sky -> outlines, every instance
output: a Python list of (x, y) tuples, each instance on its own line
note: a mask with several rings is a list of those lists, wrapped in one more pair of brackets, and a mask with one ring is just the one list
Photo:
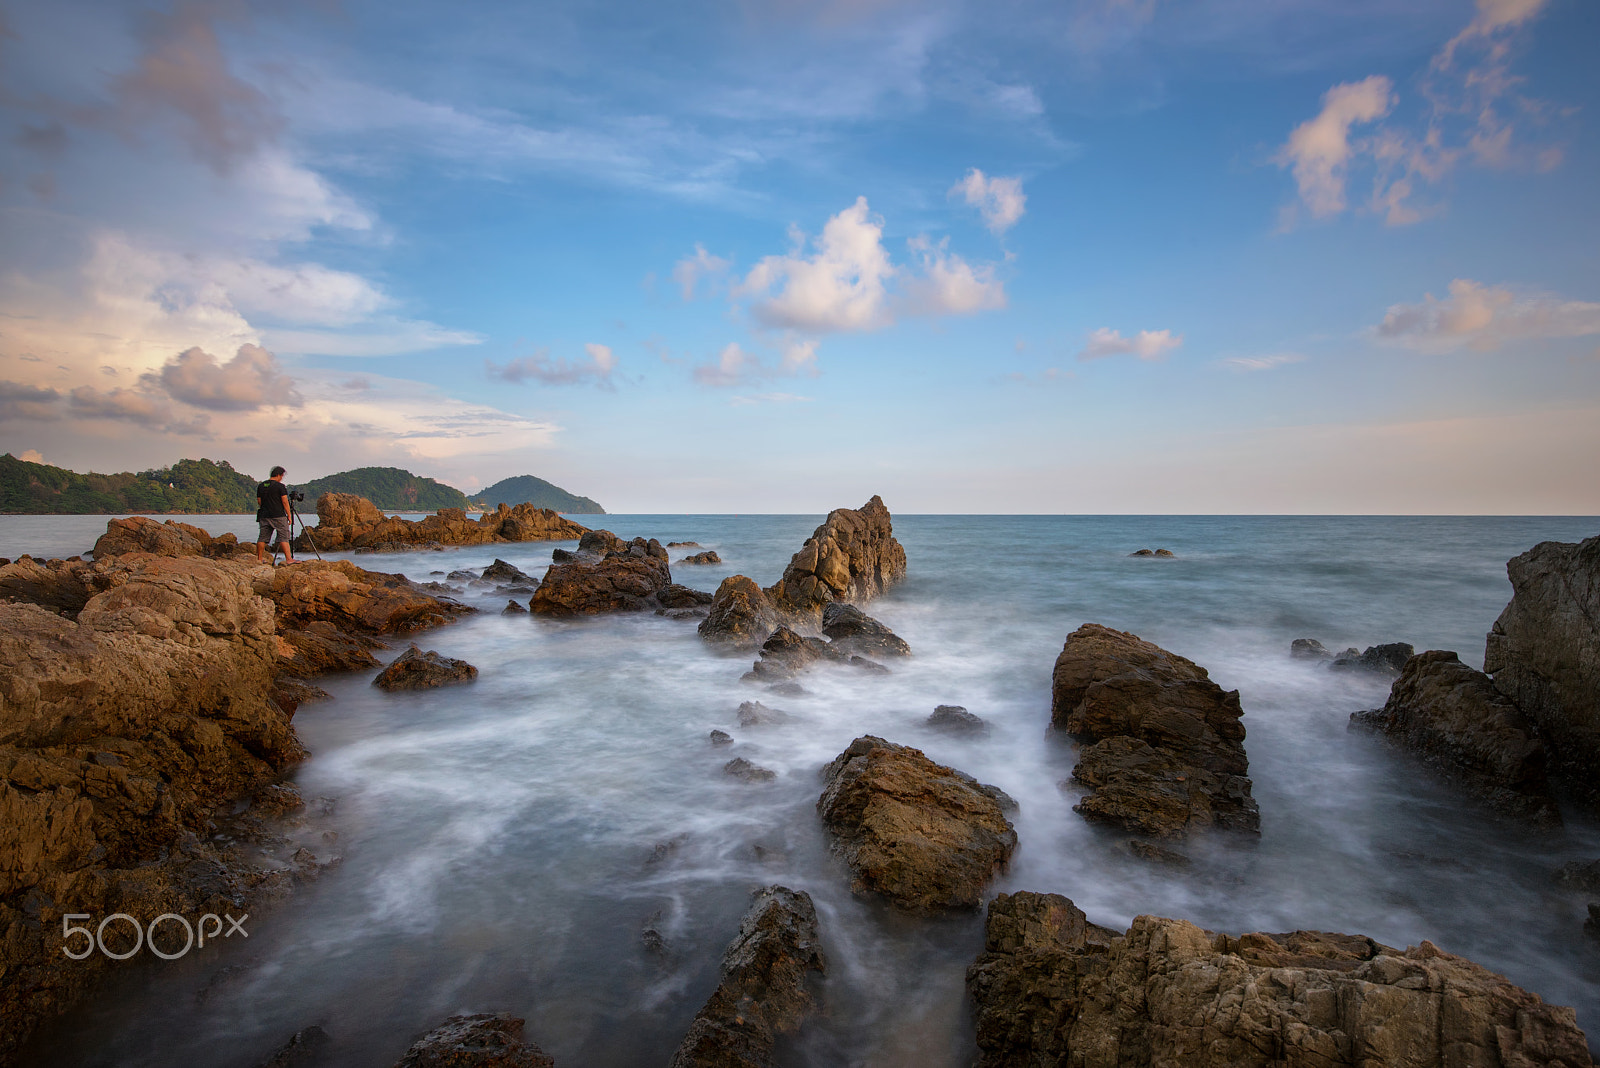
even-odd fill
[(507, 476), (532, 473), (620, 512), (820, 512), (882, 495), (892, 511), (914, 513), (1600, 514), (1600, 6), (1588, 0), (693, 0), (678, 4), (334, 2), (0, 0), (0, 451), (82, 471), (140, 470), (203, 455), (255, 474), (282, 463), (291, 483), (362, 465), (397, 465), (472, 492)]

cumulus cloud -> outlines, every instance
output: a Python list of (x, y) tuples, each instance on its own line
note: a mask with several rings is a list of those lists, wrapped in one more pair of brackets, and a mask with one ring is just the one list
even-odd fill
[(38, 450), (28, 449), (21, 453), (17, 458), (25, 462), (40, 464), (45, 463), (44, 457)]
[(731, 265), (730, 261), (708, 253), (702, 244), (696, 243), (694, 254), (679, 261), (673, 268), (672, 279), (681, 287), (684, 301), (693, 300), (699, 280), (716, 278), (725, 274)]
[(1346, 207), (1345, 184), (1347, 167), (1356, 149), (1350, 141), (1351, 127), (1359, 123), (1369, 123), (1387, 114), (1393, 105), (1392, 84), (1388, 78), (1375, 75), (1358, 82), (1337, 85), (1324, 94), (1322, 112), (1294, 129), (1277, 158), (1280, 165), (1292, 168), (1302, 201), (1314, 216), (1325, 216), (1343, 211)]
[(485, 361), (486, 374), (492, 379), (517, 384), (532, 381), (545, 385), (575, 385), (590, 381), (604, 388), (612, 388), (611, 373), (618, 363), (610, 347), (589, 342), (585, 347), (587, 359), (577, 360), (561, 358), (552, 359), (546, 349), (541, 349), (529, 356), (514, 358), (502, 366), (490, 360)]
[(923, 314), (972, 314), (980, 311), (1004, 308), (1007, 302), (1002, 282), (996, 278), (994, 264), (972, 265), (961, 257), (948, 251), (948, 237), (934, 245), (926, 237), (912, 238), (908, 244), (922, 271), (909, 280), (907, 286), (910, 309)]
[(741, 384), (750, 378), (760, 378), (767, 370), (758, 359), (747, 353), (738, 343), (734, 342), (724, 347), (714, 362), (697, 365), (693, 370), (693, 379), (698, 384), (717, 387), (729, 387)]
[(819, 333), (876, 329), (888, 323), (887, 288), (896, 271), (882, 243), (883, 221), (871, 214), (865, 196), (828, 220), (810, 255), (806, 254), (807, 239), (803, 233), (791, 229), (792, 251), (786, 255), (764, 257), (737, 287), (737, 295), (754, 298), (754, 316), (765, 326)]
[(128, 423), (167, 434), (183, 436), (209, 436), (209, 417), (201, 414), (180, 415), (167, 398), (151, 391), (122, 388), (100, 391), (88, 386), (80, 386), (69, 392), (70, 413), (79, 418), (109, 420)]
[(0, 418), (12, 419), (51, 420), (57, 418), (57, 404), (62, 396), (59, 390), (6, 380), (0, 380)]
[[(726, 345), (714, 360), (697, 364), (691, 371), (693, 381), (703, 386), (724, 388), (750, 384), (776, 378), (817, 375), (816, 354), (818, 341), (789, 337), (782, 340), (775, 358), (768, 362), (758, 354), (750, 352), (736, 342)], [(770, 398), (779, 394), (762, 394)]]
[(1377, 339), (1422, 351), (1440, 353), (1466, 348), (1491, 352), (1513, 341), (1581, 337), (1600, 334), (1600, 303), (1563, 300), (1547, 295), (1519, 296), (1509, 288), (1489, 286), (1465, 278), (1451, 281), (1446, 298), (1439, 299), (1428, 293), (1420, 304), (1394, 304), (1374, 330)]
[(290, 377), (283, 373), (273, 353), (253, 344), (241, 345), (233, 358), (224, 363), (196, 346), (177, 355), (156, 374), (143, 376), (146, 385), (162, 387), (172, 398), (197, 407), (214, 411), (251, 411), (272, 406), (298, 406), (303, 402)]
[(1144, 361), (1160, 361), (1166, 353), (1179, 347), (1183, 342), (1183, 335), (1173, 336), (1170, 330), (1151, 331), (1143, 330), (1131, 337), (1123, 337), (1119, 331), (1109, 328), (1099, 328), (1089, 333), (1085, 347), (1078, 353), (1078, 360), (1084, 361), (1120, 355), (1133, 355)]
[(1226, 358), (1220, 361), (1221, 365), (1237, 372), (1253, 372), (1268, 371), (1287, 365), (1306, 361), (1305, 355), (1292, 352), (1250, 357), (1241, 356)]
[(987, 177), (979, 168), (973, 168), (948, 191), (950, 196), (961, 196), (967, 204), (978, 209), (987, 227), (997, 235), (1002, 234), (1019, 220), (1025, 212), (1026, 197), (1022, 190), (1020, 178), (1011, 177)]

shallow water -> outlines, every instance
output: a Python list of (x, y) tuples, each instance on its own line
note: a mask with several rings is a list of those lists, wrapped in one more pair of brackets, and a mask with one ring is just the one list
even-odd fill
[[(141, 964), (36, 1041), (33, 1055), (61, 1065), (255, 1065), (296, 1030), (318, 1022), (334, 1037), (332, 1064), (390, 1066), (415, 1037), (453, 1012), (507, 1010), (528, 1017), (527, 1034), (565, 1065), (664, 1064), (715, 981), (716, 965), (754, 886), (775, 882), (809, 891), (817, 902), (829, 964), (824, 1010), (790, 1051), (793, 1065), (964, 1066), (973, 1052), (962, 974), (982, 943), (980, 916), (914, 921), (852, 896), (814, 816), (818, 769), (861, 733), (911, 744), (1015, 796), (1020, 850), (993, 889), (1060, 891), (1101, 924), (1124, 926), (1139, 912), (1182, 917), (1216, 930), (1346, 930), (1401, 947), (1428, 938), (1579, 1012), (1580, 1025), (1600, 1033), (1600, 952), (1581, 935), (1585, 898), (1553, 889), (1549, 874), (1565, 860), (1600, 857), (1600, 825), (1573, 816), (1563, 831), (1538, 837), (1488, 814), (1375, 738), (1345, 730), (1349, 712), (1381, 705), (1388, 686), (1290, 661), (1289, 641), (1310, 635), (1333, 649), (1392, 641), (1453, 650), (1480, 666), (1484, 635), (1510, 595), (1504, 561), (1543, 539), (1576, 540), (1600, 530), (1594, 518), (967, 517), (897, 516), (910, 564), (909, 580), (868, 608), (909, 642), (917, 655), (885, 677), (821, 668), (803, 679), (807, 696), (775, 698), (738, 680), (750, 659), (714, 656), (690, 624), (644, 615), (561, 622), (498, 614), (506, 595), (470, 586), (461, 595), (486, 611), (419, 638), (419, 644), (478, 665), (475, 685), (420, 694), (381, 694), (364, 675), (324, 681), (335, 700), (302, 706), (295, 725), (315, 756), (294, 774), (306, 797), (334, 797), (343, 863), (281, 908), (252, 920), (250, 941), (177, 962)], [(1197, 661), (1241, 695), (1263, 835), (1253, 846), (1219, 839), (1187, 843), (1196, 867), (1180, 872), (1139, 861), (1071, 811), (1072, 746), (1047, 735), (1050, 667), (1065, 635), (1087, 620), (1129, 630)], [(736, 572), (770, 584), (821, 516), (610, 516), (588, 517), (623, 535), (696, 540), (722, 554), (722, 566), (674, 568), (675, 579), (706, 590)], [(501, 558), (537, 574), (554, 546), (547, 543), (355, 557), (363, 566), (424, 578)], [(988, 740), (949, 739), (920, 725), (938, 703), (962, 704), (992, 723)], [(797, 715), (794, 724), (745, 730), (736, 726), (737, 703), (756, 697)], [(745, 785), (720, 773), (732, 755), (778, 771), (773, 785)], [(1174, 560), (1129, 559), (1131, 549), (1170, 547)], [(665, 952), (652, 954), (640, 935), (648, 924), (664, 937)], [(713, 750), (711, 728), (730, 730), (738, 744)]]

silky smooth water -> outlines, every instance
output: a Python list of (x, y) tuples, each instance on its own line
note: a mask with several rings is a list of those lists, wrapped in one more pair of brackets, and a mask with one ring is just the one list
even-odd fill
[[(803, 678), (804, 697), (775, 697), (738, 679), (751, 660), (708, 651), (691, 624), (644, 614), (569, 621), (499, 615), (507, 595), (468, 585), (459, 596), (484, 610), (416, 640), (481, 668), (476, 684), (415, 694), (382, 694), (365, 674), (321, 680), (334, 700), (301, 706), (294, 724), (315, 756), (293, 774), (307, 798), (333, 797), (343, 863), (279, 908), (252, 919), (250, 940), (176, 962), (136, 964), (79, 1010), (41, 1033), (31, 1054), (58, 1065), (255, 1065), (296, 1030), (320, 1023), (335, 1041), (328, 1064), (391, 1066), (414, 1038), (456, 1011), (511, 1011), (528, 1018), (527, 1035), (567, 1066), (664, 1064), (714, 984), (717, 964), (754, 887), (776, 882), (812, 893), (829, 964), (822, 1009), (785, 1056), (796, 1065), (964, 1066), (974, 1053), (962, 975), (982, 944), (981, 915), (915, 920), (851, 895), (847, 870), (830, 854), (814, 810), (820, 768), (861, 733), (914, 745), (1016, 797), (1019, 850), (993, 889), (1063, 892), (1099, 923), (1123, 927), (1140, 912), (1179, 917), (1224, 931), (1316, 929), (1361, 933), (1402, 948), (1427, 938), (1579, 1012), (1580, 1025), (1600, 1033), (1600, 952), (1581, 933), (1586, 898), (1554, 888), (1550, 873), (1566, 860), (1600, 858), (1600, 825), (1569, 811), (1565, 829), (1540, 835), (1491, 814), (1378, 738), (1347, 730), (1349, 712), (1382, 705), (1388, 684), (1290, 660), (1291, 639), (1314, 636), (1333, 649), (1395, 641), (1451, 650), (1481, 666), (1484, 635), (1510, 595), (1504, 561), (1544, 539), (1573, 541), (1600, 532), (1595, 518), (1052, 517), (895, 517), (911, 574), (867, 609), (908, 641), (916, 654), (883, 677), (825, 665)], [(1050, 668), (1066, 634), (1089, 620), (1128, 630), (1197, 661), (1241, 697), (1262, 834), (1257, 843), (1216, 835), (1180, 845), (1197, 863), (1174, 870), (1132, 858), (1118, 832), (1092, 827), (1071, 811), (1072, 744), (1048, 733)], [(770, 584), (821, 516), (609, 516), (580, 518), (624, 535), (698, 541), (723, 556), (722, 566), (673, 568), (676, 580), (707, 590), (734, 572)], [(502, 558), (536, 575), (549, 563), (549, 542), (352, 558), (364, 566), (426, 580)], [(921, 725), (939, 703), (962, 704), (993, 725), (986, 740), (948, 738)], [(739, 729), (736, 705), (754, 697), (797, 716), (785, 726)], [(736, 755), (779, 772), (773, 785), (745, 785), (720, 771)], [(1140, 547), (1173, 549), (1176, 560), (1129, 558)], [(710, 747), (711, 728), (731, 731), (734, 747)], [(665, 940), (658, 953), (641, 936), (648, 926)]]

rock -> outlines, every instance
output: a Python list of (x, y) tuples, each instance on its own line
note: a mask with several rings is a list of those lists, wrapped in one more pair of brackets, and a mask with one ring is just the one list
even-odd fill
[(735, 575), (723, 580), (714, 595), (709, 614), (698, 628), (702, 640), (711, 644), (724, 645), (739, 649), (756, 649), (776, 628), (778, 619), (776, 610), (765, 592), (751, 579), (742, 575)]
[(323, 551), (358, 550), (391, 551), (450, 545), (471, 545), (579, 538), (588, 529), (548, 509), (539, 509), (525, 503), (512, 508), (503, 504), (473, 520), (460, 508), (448, 508), (417, 522), (384, 515), (367, 500), (354, 494), (324, 493), (317, 501), (318, 523), (293, 541), (296, 553), (315, 547)]
[(1164, 849), (1144, 839), (1130, 839), (1125, 842), (1125, 847), (1136, 857), (1172, 867), (1189, 867), (1192, 863), (1189, 857), (1171, 850)]
[(106, 533), (97, 540), (92, 553), (97, 562), (132, 552), (144, 552), (162, 556), (202, 556), (221, 558), (231, 556), (238, 547), (236, 535), (229, 533), (216, 538), (202, 528), (175, 520), (159, 523), (142, 515), (108, 521)]
[(555, 1061), (534, 1045), (523, 1040), (524, 1019), (506, 1013), (451, 1016), (441, 1025), (415, 1042), (395, 1068), (553, 1068)]
[(1154, 556), (1161, 558), (1172, 558), (1176, 556), (1172, 551), (1162, 548), (1155, 550)]
[(748, 783), (760, 783), (776, 781), (776, 773), (769, 769), (758, 766), (744, 758), (734, 758), (726, 763), (723, 768), (725, 774)]
[(476, 581), (479, 577), (477, 573), (468, 569), (458, 569), (450, 572), (446, 577), (450, 580), (457, 582), (469, 582)]
[(315, 1068), (325, 1055), (332, 1039), (321, 1026), (312, 1025), (296, 1033), (268, 1059), (260, 1063), (256, 1068)]
[(664, 609), (699, 609), (712, 604), (715, 595), (677, 584), (669, 584), (658, 593), (657, 598)]
[(1320, 661), (1332, 659), (1333, 654), (1328, 651), (1319, 640), (1308, 638), (1294, 639), (1291, 645), (1290, 654), (1293, 659), (1307, 659)]
[(814, 1004), (811, 977), (825, 972), (814, 905), (807, 893), (772, 885), (757, 892), (722, 960), (720, 983), (695, 1018), (671, 1062), (671, 1068), (766, 1068), (771, 1065), (778, 1037), (796, 1032)]
[(516, 567), (497, 557), (490, 566), (484, 569), (480, 576), (483, 580), (507, 583), (530, 584), (537, 584), (534, 579)]
[(1006, 863), (1017, 845), (1017, 836), (1002, 810), (1003, 791), (929, 760), (921, 751), (872, 736), (859, 737), (824, 769), (825, 788), (816, 807), (853, 874), (853, 890), (879, 893), (900, 909), (921, 913), (979, 906), (992, 875)]
[(580, 552), (572, 561), (552, 564), (530, 602), (530, 610), (536, 614), (564, 617), (622, 611), (642, 611), (660, 607), (659, 595), (672, 583), (666, 550), (655, 540), (636, 539), (625, 544), (606, 531), (588, 531), (580, 543)]
[(1382, 710), (1352, 713), (1350, 724), (1379, 731), (1455, 779), (1499, 811), (1549, 825), (1562, 822), (1546, 781), (1544, 749), (1531, 722), (1484, 674), (1461, 663), (1455, 652), (1428, 651), (1409, 659)]
[(711, 729), (709, 736), (709, 740), (713, 746), (724, 746), (732, 744), (734, 740), (728, 733), (719, 729)]
[(740, 726), (745, 728), (783, 724), (793, 721), (795, 717), (786, 711), (770, 708), (758, 701), (746, 701), (741, 703), (738, 709), (738, 721)]
[(1329, 670), (1360, 670), (1393, 677), (1399, 674), (1414, 653), (1413, 647), (1405, 643), (1390, 643), (1384, 645), (1368, 647), (1359, 657), (1354, 656), (1354, 650), (1350, 649), (1333, 660)]
[(563, 563), (570, 562), (577, 559), (577, 554), (571, 551), (558, 548), (552, 551), (552, 562), (557, 563)]
[(1470, 1065), (1578, 1068), (1592, 1063), (1572, 1008), (1551, 1005), (1469, 960), (1445, 953), (1428, 941), (1402, 952), (1360, 936), (1301, 931), (1285, 934), (1217, 935), (1180, 920), (1139, 915), (1125, 934), (1092, 924), (1070, 900), (1057, 894), (1000, 894), (989, 904), (985, 948), (966, 975), (975, 1010), (979, 1068), (1067, 1065), (1206, 1068), (1444, 1068)]
[(1074, 808), (1083, 816), (1156, 837), (1176, 837), (1211, 826), (1259, 833), (1259, 811), (1251, 795), (1238, 691), (1223, 691), (1201, 667), (1134, 635), (1087, 623), (1069, 636), (1055, 664), (1052, 683), (1052, 727), (1072, 734), (1083, 743), (1072, 778), (1092, 789)]
[(472, 681), (478, 676), (478, 669), (465, 661), (444, 657), (434, 651), (422, 651), (414, 643), (372, 680), (374, 685), (388, 692), (419, 690)]
[(834, 643), (813, 637), (802, 637), (785, 626), (779, 626), (762, 645), (759, 658), (742, 678), (747, 681), (777, 682), (790, 679), (796, 674), (819, 661), (840, 662), (859, 669), (880, 673), (888, 673), (888, 669), (863, 657), (849, 653)]
[(30, 557), (24, 557), (15, 562), (0, 565), (0, 601), (35, 604), (52, 610), (70, 619), (75, 619), (89, 599), (104, 588), (99, 579), (101, 572), (93, 565), (79, 561), (51, 561), (43, 565)]
[(1589, 862), (1577, 861), (1570, 862), (1556, 871), (1553, 877), (1555, 884), (1565, 889), (1593, 892), (1600, 892), (1600, 858)]
[(346, 561), (306, 561), (291, 567), (255, 570), (254, 591), (274, 602), (280, 627), (302, 628), (320, 619), (352, 633), (375, 634), (404, 633), (452, 622), (455, 617), (474, 610), (466, 606), (419, 591), (402, 576), (368, 571)]
[(1600, 809), (1600, 776), (1593, 770), (1600, 765), (1600, 540), (1599, 536), (1575, 543), (1544, 542), (1508, 562), (1507, 568), (1514, 596), (1494, 624), (1486, 642), (1485, 671), (1493, 677), (1497, 687), (1532, 720), (1545, 744), (1551, 774), (1587, 803)]
[(379, 667), (379, 663), (370, 650), (383, 648), (382, 643), (364, 635), (349, 633), (324, 620), (315, 620), (298, 629), (285, 627), (278, 630), (277, 667), (278, 674), (298, 678), (314, 677), (331, 672), (362, 670)]
[(1593, 939), (1600, 939), (1600, 902), (1592, 902), (1587, 905), (1588, 916), (1583, 925), (1584, 934)]
[(1154, 556), (1153, 550), (1147, 548), (1143, 548), (1129, 554), (1130, 557), (1150, 557)]
[(961, 706), (947, 705), (938, 705), (926, 721), (927, 726), (954, 734), (985, 736), (989, 734), (989, 725), (981, 718)]
[(700, 543), (693, 541), (672, 541), (665, 544), (667, 548), (701, 548)]
[(814, 628), (819, 624), (822, 607), (831, 601), (865, 601), (882, 593), (906, 576), (905, 550), (893, 536), (891, 515), (879, 496), (875, 496), (859, 510), (841, 509), (833, 510), (794, 556), (777, 584), (765, 591), (778, 612), (800, 625)]
[(504, 609), (502, 609), (502, 615), (517, 614), (528, 614), (528, 609), (519, 602), (513, 599), (509, 599)]
[(910, 646), (880, 622), (866, 615), (853, 605), (835, 602), (825, 605), (822, 612), (822, 631), (831, 641), (834, 647), (850, 653), (867, 657), (884, 656), (910, 656)]
[(690, 555), (680, 559), (679, 564), (698, 565), (721, 564), (721, 559), (715, 551), (709, 550)]

